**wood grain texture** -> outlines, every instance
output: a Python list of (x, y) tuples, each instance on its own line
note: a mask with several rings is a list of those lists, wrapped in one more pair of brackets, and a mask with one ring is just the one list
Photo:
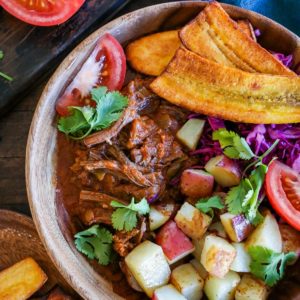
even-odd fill
[(41, 267), (48, 277), (48, 281), (46, 283), (35, 295), (40, 296), (44, 295), (50, 291), (57, 283), (67, 291), (72, 292), (72, 290), (59, 273), (51, 261), (39, 237), (31, 219), (23, 215), (13, 212), (4, 210), (0, 210), (0, 270), (7, 268), (21, 260), (28, 257), (32, 257)]
[(57, 65), (61, 60), (65, 54), (69, 51), (85, 37), (114, 16), (129, 0), (87, 0), (77, 13), (68, 21), (58, 26), (44, 27), (33, 26), (25, 23), (13, 17), (3, 10), (0, 10), (0, 47), (4, 52), (5, 56), (1, 64), (1, 70), (5, 72), (15, 79), (10, 83), (0, 78), (0, 89), (1, 93), (0, 102), (0, 114), (3, 114), (17, 102), (21, 100), (25, 92), (30, 92), (29, 88), (33, 86), (36, 82), (44, 79)]
[[(55, 152), (56, 140), (55, 113), (54, 104), (69, 79), (91, 51), (95, 44), (98, 37), (107, 31), (112, 34), (124, 45), (131, 40), (162, 28), (173, 28), (182, 22), (186, 22), (191, 14), (199, 12), (205, 4), (204, 2), (174, 2), (146, 8), (119, 18), (96, 31), (76, 48), (71, 53), (63, 62), (56, 71), (46, 86), (37, 107), (31, 127), (28, 139), (26, 159), (26, 171), (27, 191), (33, 217), (40, 235), (53, 261), (69, 283), (86, 299), (121, 299), (112, 290), (111, 283), (107, 281), (90, 266), (83, 256), (76, 251), (70, 235), (65, 237), (59, 226), (58, 215), (55, 199)], [(274, 50), (274, 45), (281, 37), (281, 43), (287, 52), (295, 51), (297, 61), (299, 61), (300, 49), (296, 49), (299, 42), (298, 37), (279, 25), (266, 18), (251, 12), (231, 6), (224, 6), (231, 16), (238, 18), (247, 18), (257, 27), (268, 33), (268, 37), (263, 43), (273, 42), (269, 48)]]

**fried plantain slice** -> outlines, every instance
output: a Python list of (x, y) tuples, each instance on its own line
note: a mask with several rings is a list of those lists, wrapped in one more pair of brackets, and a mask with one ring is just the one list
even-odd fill
[(174, 31), (169, 31), (152, 34), (141, 38), (134, 41), (127, 46), (126, 51), (126, 56), (130, 65), (137, 71), (149, 75), (156, 76), (160, 75), (170, 61), (181, 44), (180, 40), (178, 36), (178, 30), (172, 30)]
[(190, 110), (208, 115), (219, 117), (223, 119), (234, 121), (259, 124), (262, 123), (291, 123), (300, 122), (300, 77), (293, 77), (276, 75), (256, 74), (247, 72), (234, 68), (224, 66), (206, 59), (184, 48), (179, 48), (176, 54), (164, 72), (152, 82), (150, 86), (155, 93), (172, 103)]
[(287, 68), (270, 53), (262, 47), (241, 30), (236, 22), (232, 20), (219, 3), (213, 2), (206, 6), (204, 10), (193, 20), (182, 29), (179, 34), (181, 41), (186, 48), (206, 58), (214, 61), (226, 66), (238, 68), (248, 72), (255, 72), (268, 74), (297, 76), (296, 74)]

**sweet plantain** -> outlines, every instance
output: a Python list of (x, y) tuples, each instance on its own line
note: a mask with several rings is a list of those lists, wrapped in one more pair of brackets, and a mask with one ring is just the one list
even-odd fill
[(261, 123), (289, 123), (300, 122), (300, 78), (296, 77), (275, 75), (257, 74), (245, 72), (235, 68), (224, 66), (206, 59), (190, 51), (183, 48), (179, 48), (176, 54), (164, 72), (152, 82), (150, 86), (155, 93), (172, 103), (188, 109), (192, 111), (222, 118), (227, 120), (258, 124)]

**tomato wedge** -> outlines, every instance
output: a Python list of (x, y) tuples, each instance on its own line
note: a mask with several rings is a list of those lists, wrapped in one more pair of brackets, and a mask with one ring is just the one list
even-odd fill
[(288, 223), (296, 229), (300, 231), (300, 175), (294, 170), (288, 166), (276, 160), (271, 163), (268, 170), (265, 183), (267, 196), (272, 206), (277, 213)]
[(95, 48), (83, 65), (63, 94), (57, 101), (56, 108), (58, 114), (65, 116), (69, 114), (68, 106), (76, 106), (93, 105), (93, 102), (90, 98), (90, 93), (93, 88), (99, 86), (106, 86), (110, 91), (119, 90), (122, 88), (124, 82), (126, 71), (126, 59), (124, 51), (119, 42), (111, 35), (107, 33), (102, 37), (99, 40)]
[(63, 23), (74, 15), (79, 9), (86, 0), (0, 0), (0, 4), (6, 11), (14, 16), (19, 19), (25, 22), (33, 25), (42, 26), (50, 26), (57, 25)]

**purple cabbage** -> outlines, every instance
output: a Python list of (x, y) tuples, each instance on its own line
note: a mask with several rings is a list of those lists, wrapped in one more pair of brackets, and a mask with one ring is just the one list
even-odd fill
[(254, 30), (254, 33), (257, 38), (261, 36), (261, 33), (260, 28), (259, 30), (258, 28)]
[(273, 124), (267, 125), (239, 124), (239, 128), (241, 135), (245, 137), (248, 143), (256, 155), (260, 155), (264, 153), (274, 143), (276, 139), (279, 139), (279, 143), (271, 153), (265, 158), (264, 162), (266, 163), (270, 161), (273, 157), (278, 157), (279, 160), (285, 163), (291, 167), (295, 170), (300, 173), (300, 124)]
[(281, 53), (278, 53), (272, 52), (273, 56), (278, 59), (278, 60), (282, 62), (282, 64), (289, 68), (291, 68), (293, 61), (293, 56), (292, 54), (288, 55), (287, 56)]

